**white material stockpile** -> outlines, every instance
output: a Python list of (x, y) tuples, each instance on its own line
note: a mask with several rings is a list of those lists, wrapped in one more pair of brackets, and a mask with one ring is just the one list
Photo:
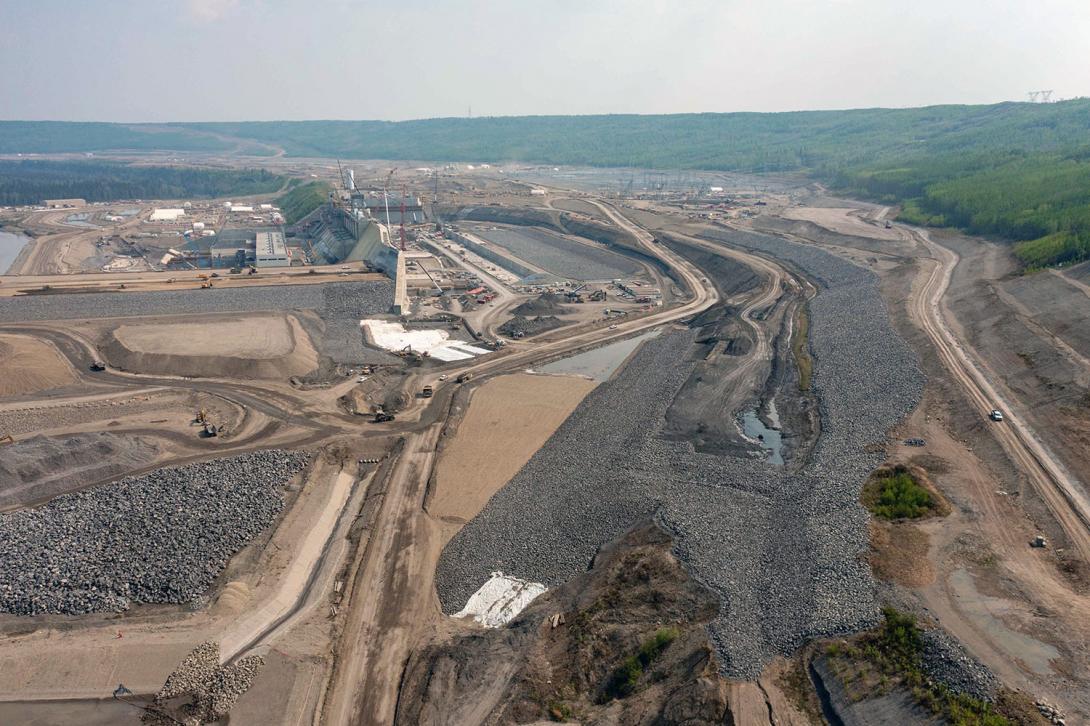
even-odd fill
[(544, 585), (507, 575), (502, 572), (493, 572), (488, 580), (471, 596), (466, 605), (455, 617), (471, 617), (477, 622), (487, 627), (496, 628), (503, 626), (513, 619), (535, 599), (547, 590)]
[(376, 347), (395, 352), (410, 348), (413, 353), (426, 354), (430, 357), (444, 362), (465, 360), (490, 352), (486, 349), (477, 347), (465, 342), (450, 339), (448, 333), (443, 330), (407, 330), (400, 323), (373, 319), (368, 319), (360, 321), (369, 342)]

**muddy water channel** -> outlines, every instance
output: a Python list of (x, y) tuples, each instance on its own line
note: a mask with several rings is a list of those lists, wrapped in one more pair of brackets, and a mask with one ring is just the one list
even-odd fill
[(601, 382), (608, 380), (613, 374), (643, 342), (659, 335), (659, 328), (639, 336), (627, 339), (540, 366), (536, 370), (541, 373), (579, 375)]
[(741, 422), (744, 435), (751, 440), (756, 440), (768, 454), (768, 461), (773, 464), (781, 466), (785, 463), (782, 454), (782, 435), (778, 429), (767, 427), (755, 410), (745, 412), (742, 416)]
[(20, 235), (0, 230), (0, 274), (5, 274), (19, 254), (23, 247), (29, 240), (26, 236)]

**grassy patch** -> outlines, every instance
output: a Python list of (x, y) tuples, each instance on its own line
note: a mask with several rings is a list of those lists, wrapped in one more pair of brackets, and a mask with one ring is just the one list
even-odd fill
[(916, 519), (931, 515), (937, 511), (937, 503), (932, 493), (918, 483), (915, 477), (906, 467), (897, 466), (890, 469), (880, 469), (874, 473), (863, 489), (862, 500), (865, 506), (877, 517), (890, 520), (899, 519)]
[(799, 390), (808, 391), (811, 385), (813, 362), (808, 349), (809, 320), (808, 311), (805, 305), (800, 307), (796, 317), (795, 332), (792, 342), (792, 353), (798, 369), (799, 377)]
[(332, 188), (328, 183), (321, 181), (312, 181), (296, 186), (276, 200), (277, 206), (279, 206), (288, 225), (294, 224), (327, 201)]
[(989, 703), (953, 692), (944, 686), (933, 682), (922, 670), (922, 636), (914, 617), (888, 607), (883, 609), (883, 623), (874, 631), (863, 636), (856, 645), (832, 644), (826, 652), (829, 663), (851, 696), (858, 700), (883, 695), (896, 686), (906, 689), (916, 702), (947, 723), (957, 726), (1007, 726), (1015, 723)]
[(618, 668), (614, 671), (605, 688), (605, 700), (624, 698), (635, 692), (639, 681), (645, 671), (669, 646), (679, 636), (679, 631), (675, 628), (664, 628), (655, 632), (651, 637), (644, 641), (637, 653), (626, 658)]

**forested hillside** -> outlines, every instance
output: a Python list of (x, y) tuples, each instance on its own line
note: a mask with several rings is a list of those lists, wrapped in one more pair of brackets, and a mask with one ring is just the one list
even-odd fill
[(0, 160), (0, 205), (20, 205), (39, 204), (43, 199), (60, 198), (81, 198), (91, 202), (125, 199), (175, 199), (257, 194), (275, 192), (284, 185), (284, 178), (266, 171), (252, 169), (228, 170), (187, 167), (138, 166), (117, 163), (90, 161), (48, 161), (36, 160), (8, 161)]
[(227, 138), (238, 142), (236, 149), (260, 148), (265, 154), (276, 148), (297, 156), (537, 163), (677, 169), (695, 168), (752, 172), (806, 172), (847, 192), (905, 204), (905, 218), (918, 222), (953, 225), (974, 233), (1001, 236), (1018, 242), (1016, 250), (1028, 266), (1060, 264), (1090, 257), (1090, 100), (1084, 99), (1048, 104), (1005, 103), (996, 105), (779, 113), (507, 117), (466, 119), (451, 118), (401, 122), (341, 121), (198, 123), (154, 125), (0, 123), (0, 152), (150, 148), (223, 151)]
[(277, 205), (279, 206), (287, 224), (293, 224), (303, 218), (328, 200), (332, 187), (328, 183), (320, 181), (311, 181), (297, 186), (276, 200)]

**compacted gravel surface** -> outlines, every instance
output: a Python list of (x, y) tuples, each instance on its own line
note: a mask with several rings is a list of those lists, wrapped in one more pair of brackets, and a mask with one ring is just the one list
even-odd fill
[(282, 506), (282, 488), (309, 460), (305, 453), (268, 450), (208, 462), (163, 469), (80, 492), (58, 496), (42, 507), (0, 515), (0, 612), (27, 615), (50, 613), (71, 614), (125, 610), (133, 603), (184, 603), (197, 600), (207, 591), (232, 556), (272, 523)]
[(878, 623), (875, 585), (864, 559), (867, 546), (867, 515), (859, 503), (859, 488), (883, 455), (866, 450), (917, 405), (924, 381), (913, 353), (892, 329), (873, 274), (822, 250), (759, 234), (722, 232), (732, 243), (774, 255), (801, 269), (824, 286), (811, 305), (814, 388), (821, 404), (822, 434), (809, 458), (777, 468), (758, 460), (694, 452), (690, 444), (660, 439), (665, 411), (695, 366), (689, 359), (695, 333), (675, 329), (647, 342), (615, 378), (597, 388), (514, 478), (444, 549), (436, 576), (443, 610), (455, 613), (494, 570), (555, 586), (587, 568), (599, 546), (617, 537), (641, 519), (654, 517), (674, 533), (677, 553), (695, 577), (721, 596), (721, 612), (709, 628), (725, 676), (754, 679), (774, 655), (791, 653), (811, 638), (852, 632)]
[(531, 227), (503, 228), (480, 227), (472, 230), (474, 234), (492, 243), (505, 248), (521, 259), (557, 275), (576, 280), (609, 280), (636, 274), (642, 269), (637, 263), (615, 252), (574, 241), (549, 230)]

